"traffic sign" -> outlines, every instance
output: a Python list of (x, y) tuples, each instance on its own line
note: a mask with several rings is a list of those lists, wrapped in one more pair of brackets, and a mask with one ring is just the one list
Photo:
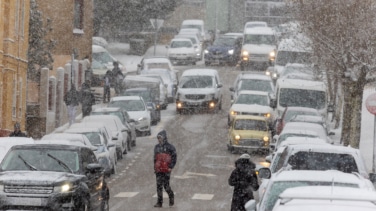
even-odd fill
[(368, 111), (372, 114), (376, 115), (376, 93), (374, 93), (370, 95), (367, 98), (365, 104), (366, 102), (366, 107)]
[(164, 20), (162, 19), (150, 19), (150, 21), (154, 29), (158, 30), (163, 24)]

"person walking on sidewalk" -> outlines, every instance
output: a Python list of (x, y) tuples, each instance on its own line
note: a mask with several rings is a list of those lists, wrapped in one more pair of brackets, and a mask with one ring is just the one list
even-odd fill
[(114, 61), (113, 64), (114, 68), (112, 70), (113, 79), (114, 83), (114, 87), (116, 96), (118, 96), (120, 94), (123, 81), (124, 77), (124, 75), (121, 70), (117, 61)]
[[(110, 100), (111, 95), (110, 91), (111, 87), (112, 74), (111, 70), (107, 70), (107, 71), (104, 77), (104, 84), (103, 99), (103, 103), (109, 102)], [(107, 102), (106, 100), (107, 98)]]
[(92, 110), (92, 105), (95, 105), (95, 97), (91, 90), (89, 81), (85, 81), (87, 82), (84, 82), (81, 88), (81, 97), (80, 97), (82, 108), (82, 116), (83, 118), (86, 116), (90, 115), (90, 114)]
[(153, 207), (162, 207), (163, 201), (163, 187), (167, 193), (169, 197), (169, 206), (174, 206), (174, 193), (170, 186), (170, 178), (171, 172), (175, 165), (177, 157), (176, 150), (174, 146), (168, 142), (167, 137), (167, 133), (164, 129), (157, 134), (158, 143), (154, 149), (154, 169), (156, 176), (157, 194), (157, 198), (158, 196), (157, 202)]
[(64, 97), (64, 101), (68, 108), (68, 114), (69, 122), (69, 126), (73, 124), (75, 120), (77, 107), (79, 104), (79, 93), (76, 89), (74, 84), (72, 84), (71, 89), (66, 93)]
[(22, 132), (20, 128), (20, 125), (17, 121), (14, 125), (14, 131), (8, 136), (11, 137), (27, 137), (25, 133)]

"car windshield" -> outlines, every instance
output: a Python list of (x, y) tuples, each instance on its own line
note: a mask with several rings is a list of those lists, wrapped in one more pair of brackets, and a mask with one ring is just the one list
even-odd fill
[(245, 104), (249, 105), (254, 104), (265, 106), (268, 106), (268, 99), (266, 95), (247, 94), (246, 94), (240, 94), (237, 98), (235, 104)]
[(267, 131), (267, 125), (265, 121), (258, 120), (246, 119), (239, 119), (235, 121), (234, 125), (234, 129), (237, 130), (252, 130), (263, 131)]
[(190, 24), (188, 25), (189, 24), (185, 24), (181, 26), (181, 29), (193, 29), (191, 28), (196, 29), (198, 29), (201, 33), (201, 27), (203, 26), (199, 25)]
[(297, 170), (336, 170), (341, 171), (347, 173), (358, 172), (358, 169), (355, 160), (353, 156), (348, 154), (331, 153), (325, 152), (312, 152), (302, 151), (294, 154), (289, 157), (288, 162), (292, 169)]
[(92, 145), (97, 146), (102, 145), (102, 143), (100, 137), (99, 132), (86, 132), (84, 133), (83, 133), (89, 140)]
[(281, 88), (280, 90), (279, 101), (280, 106), (287, 107), (305, 107), (317, 109), (321, 109), (325, 108), (326, 104), (326, 95), (324, 91), (311, 90), (299, 89)]
[(211, 76), (198, 75), (196, 76), (185, 76), (181, 78), (180, 87), (181, 88), (212, 88), (213, 86), (213, 77)]
[(192, 43), (187, 41), (173, 41), (171, 44), (171, 48), (182, 48), (187, 47), (185, 48), (190, 48), (192, 47)]
[[(36, 147), (31, 149), (16, 149), (9, 152), (4, 159), (1, 165), (1, 169), (4, 171), (50, 171), (67, 172), (68, 170), (64, 166), (59, 164), (55, 159), (56, 158), (61, 161), (65, 164), (76, 173), (80, 167), (79, 162), (79, 157), (77, 152), (72, 150), (48, 149), (44, 148), (37, 149)], [(51, 158), (51, 154), (53, 157), (55, 158)]]
[(169, 64), (167, 63), (145, 63), (145, 69), (166, 69), (171, 70)]
[(273, 91), (273, 89), (270, 81), (265, 80), (249, 79), (242, 79), (239, 84), (238, 90), (247, 90), (262, 91), (272, 93)]
[(113, 59), (108, 52), (96, 52), (98, 53), (93, 53), (92, 55), (93, 59), (103, 64), (112, 63), (113, 61)]
[(286, 134), (281, 134), (278, 138), (278, 144), (277, 149), (287, 138), (292, 137), (301, 137), (314, 138), (318, 138), (318, 136), (316, 135), (311, 134), (299, 133), (284, 133)]
[(295, 117), (301, 115), (308, 115), (317, 116), (321, 115), (317, 112), (310, 111), (304, 110), (287, 110), (284, 116), (284, 121), (287, 122), (288, 122)]
[(123, 100), (119, 101), (111, 101), (109, 104), (109, 106), (125, 108), (124, 109), (129, 112), (130, 111), (143, 111), (145, 110), (145, 106), (143, 102), (140, 100)]
[(272, 185), (263, 198), (262, 207), (263, 205), (265, 211), (272, 211), (275, 204), (278, 199), (278, 196), (285, 190), (289, 188), (307, 186), (336, 186), (349, 187), (358, 188), (360, 187), (356, 184), (348, 183), (340, 183), (333, 181), (277, 181), (272, 184)]
[(137, 91), (128, 90), (124, 91), (122, 95), (125, 96), (138, 96), (142, 97), (145, 102), (149, 102), (153, 101), (151, 97), (151, 92), (148, 90), (141, 90)]
[(261, 44), (270, 45), (275, 45), (275, 40), (273, 35), (268, 35), (250, 34), (245, 34), (244, 37), (244, 44), (248, 44), (263, 45)]
[(288, 63), (310, 64), (312, 63), (311, 60), (311, 53), (307, 52), (286, 51), (285, 51), (278, 51), (278, 54), (276, 58), (276, 65), (283, 66), (284, 66)]
[(228, 46), (230, 47), (235, 45), (235, 39), (230, 37), (221, 37), (217, 39), (216, 39), (213, 44), (213, 46)]

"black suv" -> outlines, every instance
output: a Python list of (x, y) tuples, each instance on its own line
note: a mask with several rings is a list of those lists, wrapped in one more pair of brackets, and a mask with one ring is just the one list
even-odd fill
[(104, 178), (103, 169), (97, 160), (95, 155), (91, 149), (83, 146), (79, 146), (55, 144), (28, 144), (26, 145), (17, 145), (12, 147), (4, 158), (0, 165), (0, 210), (102, 210), (100, 211), (109, 210), (109, 190)]

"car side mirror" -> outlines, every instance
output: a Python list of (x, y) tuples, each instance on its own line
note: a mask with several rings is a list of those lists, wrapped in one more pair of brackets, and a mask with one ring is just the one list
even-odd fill
[(276, 108), (276, 100), (275, 99), (271, 99), (270, 101), (270, 105), (269, 106), (274, 109)]
[(331, 131), (329, 131), (328, 135), (330, 136), (335, 135), (335, 132)]
[(141, 64), (138, 64), (137, 67), (141, 67)]
[(149, 111), (153, 110), (153, 107), (151, 106), (147, 106), (147, 108)]
[(334, 112), (334, 105), (333, 104), (329, 104), (328, 107), (327, 111), (330, 112)]
[(265, 157), (265, 160), (267, 163), (271, 163), (272, 159), (272, 155), (269, 155)]
[(258, 175), (260, 178), (266, 179), (270, 179), (271, 175), (271, 172), (269, 168), (261, 168), (257, 171), (259, 172)]
[(224, 86), (221, 84), (217, 84), (217, 88), (220, 88)]
[(129, 121), (127, 122), (133, 123), (137, 122), (133, 119), (129, 119)]
[(91, 163), (86, 166), (86, 170), (88, 173), (95, 174), (99, 173), (103, 171), (103, 167), (100, 164), (96, 163)]
[(374, 173), (369, 173), (369, 179), (374, 185), (375, 187), (376, 185), (376, 174)]
[(235, 92), (235, 91), (234, 87), (230, 87), (229, 89), (231, 92)]

